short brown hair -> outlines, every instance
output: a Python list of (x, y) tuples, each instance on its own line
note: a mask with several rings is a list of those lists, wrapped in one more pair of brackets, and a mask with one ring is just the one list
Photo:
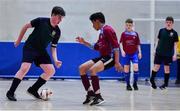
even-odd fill
[(172, 16), (168, 16), (167, 18), (166, 16), (166, 21), (172, 21), (174, 24), (174, 20)]
[(125, 23), (129, 23), (133, 24), (133, 20), (129, 18), (125, 21)]

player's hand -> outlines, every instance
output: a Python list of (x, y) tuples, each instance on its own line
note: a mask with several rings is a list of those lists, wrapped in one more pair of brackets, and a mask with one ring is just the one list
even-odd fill
[(76, 37), (76, 41), (82, 44), (84, 44), (85, 41), (84, 38), (80, 37)]
[(118, 62), (119, 63), (115, 63), (115, 67), (116, 71), (120, 72), (121, 71), (122, 73), (123, 69), (122, 65)]
[(138, 53), (138, 58), (141, 59), (142, 57), (142, 53)]
[(175, 55), (173, 55), (172, 60), (175, 61), (177, 60), (177, 56)]
[(126, 55), (127, 54), (123, 51), (121, 51), (122, 57), (125, 57)]
[(18, 47), (20, 43), (19, 41), (15, 41), (14, 44), (15, 47)]
[(55, 60), (55, 66), (58, 68), (60, 68), (62, 64), (62, 61), (57, 60), (56, 62)]

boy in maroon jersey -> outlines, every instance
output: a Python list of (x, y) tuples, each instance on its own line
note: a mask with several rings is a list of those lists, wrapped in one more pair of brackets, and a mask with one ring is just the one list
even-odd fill
[(127, 85), (126, 89), (130, 91), (132, 90), (130, 83), (130, 60), (133, 64), (134, 76), (134, 81), (133, 86), (134, 90), (138, 90), (137, 82), (138, 78), (139, 71), (138, 64), (138, 59), (141, 59), (142, 57), (140, 45), (140, 42), (139, 37), (137, 32), (133, 31), (133, 20), (131, 19), (127, 19), (125, 23), (126, 25), (126, 30), (122, 33), (120, 41), (120, 46), (122, 43), (121, 52), (123, 58), (124, 68), (125, 79), (127, 84)]
[[(92, 59), (80, 65), (79, 70), (84, 87), (87, 92), (86, 100), (82, 103), (84, 104), (97, 105), (99, 105), (105, 102), (101, 95), (100, 90), (99, 79), (97, 75), (97, 73), (112, 67), (115, 66), (116, 70), (118, 71), (122, 70), (121, 64), (119, 62), (119, 46), (116, 34), (112, 27), (105, 25), (105, 18), (103, 14), (104, 13), (98, 12), (93, 14), (92, 14), (89, 19), (90, 19), (93, 25), (93, 28), (98, 31), (99, 29), (100, 31), (99, 38), (97, 42), (94, 45), (89, 43), (86, 41), (81, 37), (77, 37), (76, 40), (80, 43), (85, 45), (89, 47), (99, 51), (100, 55), (99, 57)], [(91, 78), (92, 87), (91, 87), (89, 79), (87, 75), (87, 72), (90, 72)]]

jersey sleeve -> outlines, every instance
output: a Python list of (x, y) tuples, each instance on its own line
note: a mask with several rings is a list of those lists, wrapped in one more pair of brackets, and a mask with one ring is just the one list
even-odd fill
[(140, 40), (139, 35), (136, 31), (137, 39), (137, 45), (140, 45)]
[(119, 46), (116, 34), (115, 32), (109, 29), (104, 29), (104, 32), (103, 32), (107, 38), (111, 45), (114, 51), (115, 50), (119, 50)]
[(59, 29), (57, 32), (56, 30), (56, 33), (51, 43), (51, 47), (52, 47), (56, 48), (59, 40), (60, 38), (61, 33)]
[(35, 18), (37, 19), (34, 19), (30, 22), (32, 27), (37, 27), (40, 23), (40, 18)]
[(160, 29), (157, 37), (158, 37), (159, 40), (161, 36), (161, 30), (163, 29)]
[(175, 33), (175, 37), (174, 42), (178, 42), (179, 41), (178, 37), (178, 33), (176, 31)]
[(124, 34), (125, 33), (122, 33), (120, 38), (120, 42), (118, 43), (122, 43), (123, 42)]

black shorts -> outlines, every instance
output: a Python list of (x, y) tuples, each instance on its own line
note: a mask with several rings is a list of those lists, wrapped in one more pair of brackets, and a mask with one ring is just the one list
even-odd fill
[(172, 57), (163, 56), (156, 54), (155, 53), (154, 64), (160, 64), (164, 63), (164, 65), (170, 65), (172, 62)]
[(103, 62), (104, 66), (104, 70), (108, 69), (114, 66), (115, 63), (114, 58), (107, 56), (103, 57), (101, 57), (92, 59), (93, 62), (95, 63), (99, 61), (99, 60)]
[(50, 57), (47, 52), (47, 51), (40, 52), (36, 50), (32, 49), (23, 48), (23, 55), (22, 62), (24, 62), (33, 63), (33, 61), (35, 65), (39, 67), (41, 63), (42, 64), (52, 64)]

